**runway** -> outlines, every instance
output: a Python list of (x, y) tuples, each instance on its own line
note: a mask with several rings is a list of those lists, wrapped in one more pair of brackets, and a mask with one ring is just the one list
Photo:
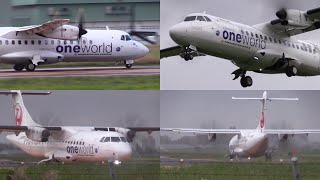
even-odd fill
[(92, 77), (96, 76), (96, 77), (119, 76), (155, 76), (160, 75), (160, 66), (133, 66), (130, 70), (122, 67), (98, 67), (64, 68), (41, 68), (37, 69), (33, 72), (21, 71), (23, 72), (17, 72), (12, 69), (6, 69), (0, 70), (0, 79), (21, 78), (29, 78), (52, 77)]

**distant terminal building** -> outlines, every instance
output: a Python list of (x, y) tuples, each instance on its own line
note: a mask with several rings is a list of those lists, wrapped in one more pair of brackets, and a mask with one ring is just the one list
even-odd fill
[(112, 29), (128, 30), (133, 27), (138, 30), (142, 30), (159, 31), (160, 27), (160, 0), (1, 0), (0, 15), (0, 26), (21, 26), (41, 24), (56, 18), (70, 19), (72, 25), (76, 25), (78, 21), (80, 8), (84, 12), (85, 22), (85, 28), (92, 29), (102, 29), (108, 27)]

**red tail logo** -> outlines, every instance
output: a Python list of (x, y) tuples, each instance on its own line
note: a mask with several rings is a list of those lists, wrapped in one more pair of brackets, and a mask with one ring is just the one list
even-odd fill
[(19, 127), (21, 125), (23, 112), (22, 113), (22, 109), (18, 103), (15, 108), (15, 115), (16, 123)]
[(260, 123), (260, 127), (263, 128), (264, 128), (265, 123), (264, 120), (264, 112), (262, 112), (262, 117)]

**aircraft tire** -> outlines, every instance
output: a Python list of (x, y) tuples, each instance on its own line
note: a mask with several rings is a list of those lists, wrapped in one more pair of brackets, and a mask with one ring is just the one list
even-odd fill
[(132, 64), (125, 64), (125, 66), (128, 70), (129, 69), (132, 67)]
[(251, 87), (253, 83), (252, 78), (249, 76), (245, 76), (241, 78), (240, 83), (242, 87), (246, 88), (247, 87)]
[(296, 76), (297, 72), (297, 68), (295, 66), (291, 66), (289, 67), (288, 67), (286, 71), (286, 75), (289, 77)]
[(36, 67), (33, 63), (28, 63), (30, 64), (27, 64), (25, 68), (26, 68), (27, 71), (34, 71)]
[(13, 68), (17, 71), (22, 71), (23, 70), (25, 66), (22, 64), (15, 64)]

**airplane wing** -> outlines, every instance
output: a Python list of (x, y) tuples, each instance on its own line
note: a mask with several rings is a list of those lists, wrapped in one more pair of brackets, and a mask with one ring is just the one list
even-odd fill
[(292, 129), (290, 130), (286, 129), (266, 129), (263, 131), (267, 134), (288, 134), (292, 135), (297, 134), (315, 134), (320, 133), (320, 129)]
[(204, 134), (239, 134), (244, 129), (199, 129), (181, 128), (162, 128), (159, 130), (164, 131), (180, 132), (187, 133)]
[[(306, 11), (302, 11), (286, 9), (283, 9), (277, 12), (277, 16), (280, 18), (270, 21), (272, 22), (268, 22), (252, 26), (255, 28), (269, 34), (275, 34), (279, 36), (283, 36), (285, 37), (292, 36), (312, 31), (320, 28), (320, 8), (315, 8), (317, 9), (313, 9)], [(280, 17), (278, 14), (280, 11)]]
[(52, 21), (50, 21), (48, 22), (40, 25), (30, 26), (21, 27), (21, 28), (14, 30), (17, 32), (26, 32), (28, 34), (45, 33), (64, 25), (68, 23), (69, 21), (69, 19), (56, 19)]
[[(26, 132), (32, 129), (32, 127), (24, 126), (0, 126), (0, 132), (13, 132), (17, 133), (22, 132)], [(60, 127), (40, 127), (38, 128), (43, 128), (45, 129), (53, 132), (62, 131), (62, 128)]]
[[(180, 46), (173, 46), (175, 47), (171, 47), (160, 50), (160, 59), (174, 56), (180, 56), (180, 55), (182, 51), (182, 47)], [(205, 54), (200, 53), (196, 51), (192, 51), (191, 53), (193, 57), (201, 56), (205, 56)]]

